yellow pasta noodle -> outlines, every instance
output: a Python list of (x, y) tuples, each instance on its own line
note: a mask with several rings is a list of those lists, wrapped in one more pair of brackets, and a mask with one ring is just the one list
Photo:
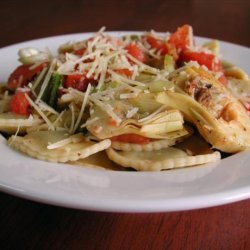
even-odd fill
[(42, 122), (43, 121), (36, 116), (34, 116), (26, 117), (17, 115), (12, 113), (4, 113), (0, 114), (0, 131), (5, 133), (10, 134), (16, 133), (17, 129), (19, 132), (20, 133), (25, 133), (27, 129), (41, 124)]
[(32, 132), (23, 137), (17, 136), (12, 136), (7, 142), (14, 148), (32, 157), (43, 160), (47, 161), (56, 162), (60, 162), (75, 161), (89, 156), (90, 155), (106, 149), (110, 146), (111, 142), (107, 139), (100, 142), (93, 142), (86, 140), (83, 136), (79, 134), (71, 136), (60, 131), (40, 131), (36, 132)]
[(190, 166), (203, 164), (205, 163), (217, 161), (220, 157), (220, 153), (216, 152), (209, 154), (200, 155), (194, 156), (190, 156), (182, 150), (173, 147), (168, 148), (155, 151), (146, 152), (124, 151), (117, 151), (111, 148), (107, 149), (107, 153), (110, 159), (119, 164), (125, 167), (130, 167), (134, 168), (139, 171), (161, 171), (159, 170), (178, 168)]

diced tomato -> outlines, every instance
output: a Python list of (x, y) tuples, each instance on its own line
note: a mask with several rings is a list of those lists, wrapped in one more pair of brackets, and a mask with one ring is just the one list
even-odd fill
[(131, 77), (133, 73), (131, 70), (127, 69), (116, 69), (115, 72), (121, 75), (123, 75), (127, 77)]
[(192, 46), (193, 42), (193, 31), (191, 26), (187, 25), (182, 25), (184, 26), (179, 27), (170, 37), (168, 41), (168, 43), (173, 45), (179, 50), (183, 50), (188, 48)]
[(20, 87), (26, 86), (39, 72), (41, 72), (44, 67), (46, 67), (47, 63), (44, 63), (32, 69), (29, 68), (33, 66), (27, 65), (21, 65), (16, 68), (9, 77), (7, 85), (9, 89), (13, 91)]
[(31, 107), (28, 100), (26, 99), (25, 94), (24, 92), (18, 91), (12, 96), (10, 103), (10, 108), (11, 112), (20, 115), (29, 115), (31, 112)]
[(160, 52), (161, 55), (166, 55), (168, 51), (166, 44), (167, 43), (163, 41), (155, 38), (152, 36), (147, 36), (146, 39), (147, 43), (151, 46), (151, 48), (155, 49)]
[(75, 50), (73, 53), (76, 55), (81, 56), (85, 53), (86, 49), (85, 48), (81, 48), (83, 49)]
[(111, 119), (108, 120), (108, 125), (114, 127), (116, 127), (118, 124), (115, 120), (111, 118)]
[(220, 79), (218, 79), (221, 83), (222, 84), (225, 86), (227, 86), (227, 79), (224, 74), (223, 75), (218, 78)]
[(140, 135), (134, 134), (123, 134), (121, 135), (115, 136), (111, 138), (111, 141), (117, 141), (127, 143), (144, 144), (146, 144), (150, 142), (151, 140), (148, 138)]
[(215, 58), (213, 66), (213, 71), (220, 72), (218, 71), (223, 71), (223, 68), (221, 62), (218, 58)]
[(145, 62), (146, 61), (146, 57), (145, 54), (141, 48), (135, 43), (130, 43), (132, 44), (128, 44), (125, 48), (128, 52), (131, 55), (138, 60), (142, 62)]
[(206, 66), (209, 70), (216, 71), (221, 71), (222, 69), (221, 63), (218, 59), (214, 54), (210, 54), (203, 52), (199, 52), (187, 50), (184, 50), (180, 55), (179, 62), (184, 62), (195, 61), (202, 65)]
[(76, 89), (80, 91), (85, 92), (89, 84), (93, 85), (93, 86), (97, 85), (97, 80), (95, 80), (92, 78), (87, 78), (85, 74), (75, 74), (73, 75), (68, 75), (65, 77), (65, 81), (64, 81), (63, 85), (65, 88), (69, 88), (70, 87)]

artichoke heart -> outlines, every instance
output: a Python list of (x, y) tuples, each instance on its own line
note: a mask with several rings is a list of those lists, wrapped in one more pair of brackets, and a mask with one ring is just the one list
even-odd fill
[[(120, 124), (113, 125), (115, 124), (110, 123), (110, 117), (99, 107), (95, 106), (91, 115), (90, 120), (95, 121), (91, 123), (87, 126), (88, 130), (99, 139), (104, 139), (123, 134), (135, 134), (144, 136), (149, 138), (160, 139), (171, 139), (175, 138), (189, 134), (189, 132), (184, 128), (183, 124), (184, 122), (182, 114), (177, 110), (166, 110), (164, 107), (164, 110), (158, 113), (150, 115), (141, 119), (133, 118), (124, 119)], [(99, 119), (95, 119), (96, 116)]]

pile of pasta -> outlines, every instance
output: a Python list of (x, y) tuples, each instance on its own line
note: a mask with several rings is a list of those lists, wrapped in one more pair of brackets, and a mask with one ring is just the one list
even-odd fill
[(132, 169), (143, 171), (155, 171), (199, 165), (219, 160), (222, 152), (235, 153), (245, 150), (250, 147), (250, 79), (245, 71), (221, 59), (218, 41), (212, 41), (199, 46), (194, 43), (192, 26), (184, 25), (172, 33), (145, 32), (138, 35), (129, 35), (114, 37), (102, 29), (88, 38), (81, 41), (67, 43), (60, 46), (57, 54), (53, 55), (47, 48), (43, 51), (33, 48), (24, 48), (19, 50), (19, 60), (21, 64), (11, 74), (6, 84), (0, 86), (0, 132), (5, 136), (10, 147), (26, 155), (46, 161), (67, 163), (86, 166), (93, 165), (121, 170)]

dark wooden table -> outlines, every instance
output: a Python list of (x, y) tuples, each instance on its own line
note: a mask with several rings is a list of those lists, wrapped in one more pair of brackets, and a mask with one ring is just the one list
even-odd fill
[[(0, 193), (0, 249), (158, 249), (250, 249), (250, 200), (243, 201), (228, 205), (205, 209), (181, 212), (146, 214), (131, 214), (82, 211), (41, 204)], [(0, 2), (0, 15), (1, 31), (0, 47), (27, 40), (43, 37), (68, 33), (95, 31), (104, 25), (110, 30), (148, 30), (153, 28), (158, 31), (172, 31), (181, 24), (188, 23), (192, 25), (196, 35), (211, 37), (244, 45), (250, 47), (250, 0), (212, 0), (208, 1), (204, 0), (169, 1), (165, 0), (123, 1), (100, 1), (95, 0), (53, 1), (45, 0), (41, 1), (27, 0), (19, 1), (10, 0)]]

